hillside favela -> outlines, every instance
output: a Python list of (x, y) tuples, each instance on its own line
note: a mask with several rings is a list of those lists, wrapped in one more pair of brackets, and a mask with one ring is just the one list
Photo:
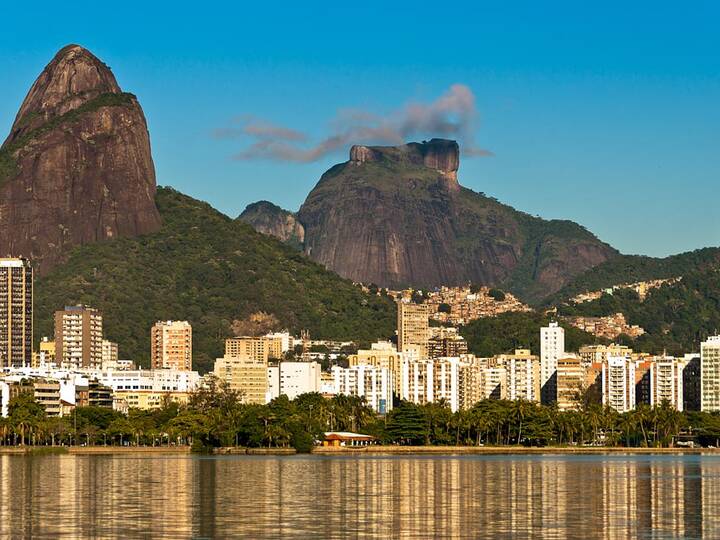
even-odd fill
[(266, 5), (178, 14), (142, 5), (145, 20), (120, 24), (118, 11), (105, 7), (77, 17), (55, 6), (32, 18), (42, 31), (24, 39), (25, 7), (10, 8), (19, 24), (0, 44), (0, 120), (8, 134), (0, 149), (0, 538), (720, 538), (720, 243), (717, 197), (718, 98), (716, 8), (704, 5), (691, 14), (652, 8), (609, 6), (602, 16), (583, 6), (518, 10), (472, 4), (456, 7), (465, 14), (450, 33), (419, 6), (367, 6), (365, 30), (346, 26), (360, 13), (343, 7), (312, 15), (291, 4), (271, 14)]

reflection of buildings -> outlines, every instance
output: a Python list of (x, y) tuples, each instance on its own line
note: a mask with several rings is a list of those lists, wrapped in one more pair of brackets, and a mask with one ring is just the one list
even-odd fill
[(27, 458), (0, 454), (0, 537), (204, 537), (257, 537), (474, 538), (558, 538), (717, 537), (720, 526), (720, 461), (696, 456), (654, 458), (646, 456), (372, 456), (332, 458), (235, 457), (131, 456), (52, 456)]

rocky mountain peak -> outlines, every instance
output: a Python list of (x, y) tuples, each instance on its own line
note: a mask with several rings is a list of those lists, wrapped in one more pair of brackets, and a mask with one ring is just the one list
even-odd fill
[(0, 149), (0, 256), (28, 256), (42, 274), (63, 261), (73, 247), (107, 239), (145, 234), (160, 229), (160, 217), (154, 201), (156, 185), (148, 131), (143, 112), (134, 94), (123, 93), (109, 67), (87, 50), (77, 45), (69, 45), (60, 50), (36, 79), (21, 106), (10, 133)]
[(42, 72), (31, 88), (21, 106), (17, 115), (6, 144), (10, 143), (35, 129), (52, 118), (62, 115), (104, 94), (120, 94), (121, 90), (110, 68), (101, 61), (88, 50), (78, 45), (68, 45), (60, 50)]
[(454, 185), (457, 183), (457, 171), (459, 167), (459, 146), (457, 141), (434, 138), (429, 141), (424, 141), (420, 143), (414, 142), (399, 146), (375, 146), (353, 145), (350, 151), (350, 162), (358, 165), (367, 162), (381, 162), (385, 160), (399, 162), (403, 162), (418, 166), (424, 166), (439, 172)]

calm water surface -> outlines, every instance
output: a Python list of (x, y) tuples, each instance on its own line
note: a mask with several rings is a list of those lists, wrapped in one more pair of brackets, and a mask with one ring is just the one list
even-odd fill
[(0, 456), (0, 537), (71, 537), (274, 538), (720, 538), (720, 456), (566, 456), (270, 457), (127, 456), (5, 456)]

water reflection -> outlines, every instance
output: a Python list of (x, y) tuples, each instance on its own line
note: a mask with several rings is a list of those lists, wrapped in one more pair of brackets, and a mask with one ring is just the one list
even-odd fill
[(720, 458), (713, 456), (581, 456), (386, 457), (226, 457), (138, 456), (0, 456), (0, 536), (135, 537), (268, 537), (291, 538), (321, 537), (404, 538), (447, 537), (478, 538), (711, 538), (720, 536)]

